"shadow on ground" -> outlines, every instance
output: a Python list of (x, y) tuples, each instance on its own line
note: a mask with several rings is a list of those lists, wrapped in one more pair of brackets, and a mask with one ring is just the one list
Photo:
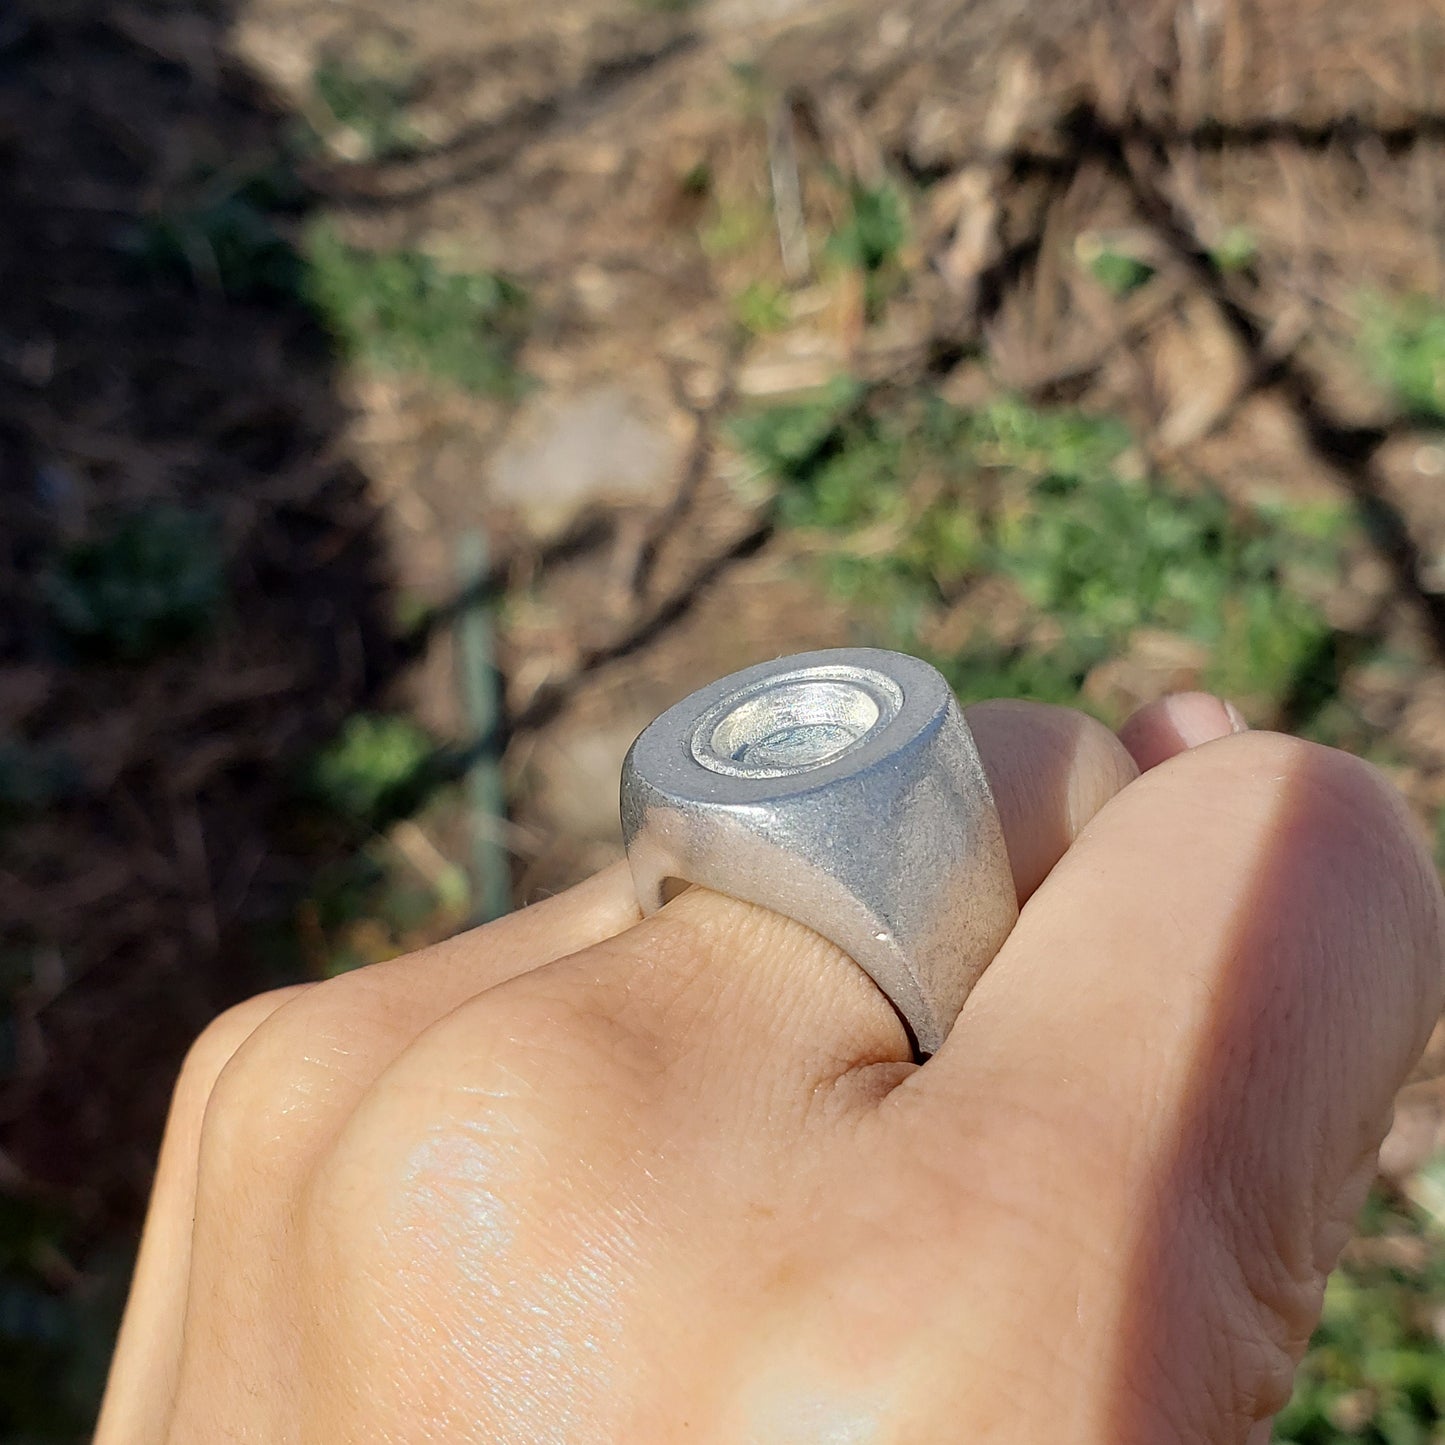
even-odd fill
[(365, 479), (342, 458), (330, 346), (300, 294), (296, 242), (311, 202), (289, 161), (294, 124), (227, 55), (227, 4), (113, 6), (101, 0), (37, 0), (0, 11), (0, 392), (0, 1167), (0, 1437), (85, 1438), (120, 1294), (173, 1075), (188, 1041), (220, 1007), (284, 978), (293, 964), (270, 944), (331, 843), (289, 805), (298, 765), (393, 672), (387, 565)]

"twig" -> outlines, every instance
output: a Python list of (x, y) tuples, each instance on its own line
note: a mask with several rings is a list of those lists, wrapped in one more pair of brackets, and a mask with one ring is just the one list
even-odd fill
[(712, 456), (713, 431), (716, 418), (731, 406), (734, 396), (734, 371), (739, 349), (733, 346), (728, 354), (721, 382), (714, 397), (704, 406), (693, 408), (694, 433), (684, 462), (680, 479), (667, 505), (652, 524), (638, 548), (631, 583), (632, 596), (640, 599), (646, 595), (664, 542), (691, 507), (708, 472)]
[(699, 566), (679, 587), (669, 594), (622, 636), (587, 651), (566, 678), (540, 686), (526, 707), (511, 720), (508, 737), (540, 728), (560, 714), (569, 696), (589, 674), (638, 651), (692, 612), (703, 592), (734, 563), (755, 555), (773, 537), (774, 525), (770, 512), (760, 517), (751, 528)]
[(768, 152), (774, 215), (785, 279), (789, 285), (799, 285), (807, 280), (812, 269), (802, 204), (792, 106), (788, 97), (782, 97), (771, 110), (768, 120)]
[(495, 640), (485, 587), (489, 566), (485, 537), (475, 528), (462, 534), (457, 547), (457, 566), (460, 594), (470, 599), (457, 617), (456, 638), (460, 692), (469, 735), (485, 741), (471, 761), (465, 778), (470, 815), (473, 912), (479, 921), (490, 921), (507, 913), (511, 906), (509, 865), (495, 821), (506, 817), (505, 791), (501, 772), (500, 723), (501, 708), (495, 658)]
[(1253, 367), (1252, 387), (1272, 386), (1290, 404), (1320, 465), (1341, 483), (1353, 499), (1376, 551), (1389, 566), (1401, 594), (1411, 601), (1430, 638), (1437, 657), (1445, 657), (1445, 596), (1427, 589), (1422, 579), (1424, 554), (1407, 515), (1389, 499), (1377, 463), (1377, 453), (1389, 433), (1387, 428), (1352, 426), (1340, 418), (1321, 397), (1318, 381), (1294, 353), (1272, 354), (1268, 327), (1246, 302), (1222, 281), (1210, 262), (1205, 244), (1166, 182), (1167, 149), (1126, 142), (1118, 148), (1115, 162), (1139, 209), (1171, 247), (1244, 350)]
[(1053, 360), (1046, 368), (1012, 370), (1006, 378), (1010, 387), (1034, 395), (1045, 395), (1061, 387), (1079, 383), (1095, 373), (1123, 348), (1133, 346), (1149, 332), (1156, 322), (1176, 305), (1183, 293), (1180, 285), (1164, 283), (1149, 288), (1126, 301), (1123, 315), (1101, 340), (1089, 339), (1089, 343)]
[(946, 186), (936, 212), (944, 218), (947, 240), (935, 263), (944, 281), (971, 315), (978, 299), (980, 277), (1002, 248), (999, 233), (1003, 185), (1009, 170), (1007, 156), (1015, 146), (1039, 91), (1039, 76), (1031, 60), (1019, 52), (1005, 60), (1001, 77), (985, 123), (981, 158), (961, 169)]

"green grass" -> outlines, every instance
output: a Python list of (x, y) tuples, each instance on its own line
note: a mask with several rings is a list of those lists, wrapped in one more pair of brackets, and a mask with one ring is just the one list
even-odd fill
[(514, 395), (522, 384), (514, 359), (524, 334), (525, 298), (519, 286), (494, 272), (451, 272), (426, 254), (407, 250), (371, 251), (349, 245), (327, 224), (313, 228), (306, 242), (303, 292), (347, 361), (385, 371), (420, 374), (476, 394)]
[(1360, 343), (1367, 366), (1407, 415), (1427, 425), (1445, 425), (1445, 309), (1437, 302), (1423, 297), (1408, 301), (1388, 301), (1373, 297), (1364, 303)]
[(334, 841), (336, 857), (318, 872), (298, 907), (295, 927), (276, 943), (303, 976), (329, 976), (415, 947), (442, 920), (454, 929), (465, 923), (472, 900), (467, 873), (427, 847), (421, 870), (396, 840), (396, 824), (445, 813), (455, 802), (454, 785), (468, 765), (465, 755), (436, 741), (429, 733), (402, 714), (358, 713), (349, 717), (333, 739), (312, 758), (301, 779), (300, 793), (313, 829)]
[(890, 182), (870, 187), (854, 180), (848, 187), (848, 215), (829, 240), (828, 249), (835, 259), (869, 273), (878, 272), (897, 262), (909, 235), (908, 207), (902, 192)]
[(1259, 256), (1259, 238), (1252, 228), (1243, 224), (1235, 224), (1225, 228), (1210, 248), (1209, 257), (1215, 268), (1226, 275), (1246, 271), (1253, 267)]
[(364, 64), (354, 58), (334, 54), (324, 57), (312, 75), (312, 88), (329, 121), (328, 129), (340, 134), (348, 143), (345, 148), (358, 159), (377, 160), (400, 158), (415, 154), (425, 139), (410, 118), (409, 109), (415, 97), (416, 79), (409, 66), (396, 59), (386, 65)]
[(1088, 234), (1079, 238), (1077, 249), (1078, 257), (1097, 281), (1116, 297), (1123, 297), (1139, 289), (1156, 275), (1156, 268), (1148, 261), (1134, 254), (1122, 244), (1098, 235)]
[(146, 216), (124, 240), (125, 248), (141, 268), (157, 276), (179, 278), (201, 290), (216, 291), (235, 301), (269, 301), (294, 299), (302, 276), (302, 263), (286, 233), (287, 223), (299, 213), (304, 197), (293, 170), (280, 158), (256, 169), (199, 176), (178, 196)]
[(150, 273), (221, 293), (234, 302), (290, 303), (314, 313), (344, 361), (377, 370), (426, 376), (476, 394), (515, 395), (522, 383), (514, 359), (525, 333), (526, 303), (522, 288), (494, 271), (451, 271), (425, 253), (405, 249), (369, 250), (347, 244), (329, 222), (314, 223), (298, 238), (301, 210), (290, 171), (279, 164), (259, 174), (200, 183), (194, 193), (147, 217), (127, 242), (132, 257)]
[[(714, 259), (723, 260), (739, 256), (759, 244), (768, 234), (771, 223), (770, 211), (763, 204), (728, 200), (716, 196), (707, 220), (699, 228), (699, 241), (705, 252)], [(688, 176), (701, 175), (701, 169), (695, 166)], [(711, 189), (712, 179), (709, 173), (705, 179), (706, 186)], [(684, 176), (684, 186), (690, 179)]]
[(784, 330), (790, 319), (787, 293), (775, 283), (767, 281), (753, 281), (733, 299), (732, 310), (734, 318), (745, 331), (753, 335), (763, 335)]
[(224, 565), (217, 528), (208, 516), (172, 506), (156, 506), (124, 514), (93, 538), (63, 550), (44, 577), (44, 597), (54, 626), (84, 655), (135, 663), (206, 631), (218, 617), (225, 595)]
[[(1310, 679), (1331, 634), (1314, 601), (1332, 579), (1347, 514), (1334, 508), (1267, 507), (1239, 513), (1214, 492), (1140, 474), (1127, 430), (1116, 421), (1002, 401), (970, 413), (923, 394), (883, 402), (842, 378), (813, 398), (742, 417), (734, 427), (740, 445), (778, 486), (778, 519), (816, 550), (826, 584), (849, 603), (871, 641), (929, 654), (966, 697), (1005, 692), (1055, 701), (1072, 699), (1094, 665), (1125, 650), (1134, 631), (1146, 627), (1185, 635), (1209, 649), (1205, 683), (1247, 698), (1291, 696)], [(1037, 625), (1028, 637), (992, 636), (983, 618), (965, 648), (941, 654), (926, 643), (938, 616), (975, 584), (993, 576), (1010, 579)]]
[(312, 759), (306, 771), (305, 792), (315, 802), (336, 815), (375, 829), (414, 810), (413, 794), (424, 791), (425, 778), (439, 750), (432, 736), (404, 715), (358, 713), (349, 717), (334, 739)]
[(887, 299), (903, 281), (903, 254), (911, 230), (908, 202), (903, 190), (889, 180), (873, 187), (852, 179), (847, 185), (847, 208), (845, 216), (826, 243), (824, 255), (835, 263), (856, 269), (863, 275), (865, 304), (870, 319), (875, 319)]

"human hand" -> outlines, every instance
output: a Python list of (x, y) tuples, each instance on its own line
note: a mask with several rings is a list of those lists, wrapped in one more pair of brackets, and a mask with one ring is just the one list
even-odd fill
[(1078, 713), (1019, 703), (984, 703), (966, 713), (993, 783), (1024, 911), (939, 1054), (919, 1068), (893, 1010), (854, 963), (800, 924), (695, 888), (641, 922), (624, 869), (417, 955), (255, 999), (221, 1017), (194, 1046), (178, 1087), (97, 1445), (173, 1442), (715, 1442), (719, 1445), (893, 1445), (964, 1441), (1196, 1445), (1265, 1441), (1318, 1311), (1323, 1283), (1367, 1188), (1394, 1095), (1442, 1006), (1442, 896), (1429, 858), (1392, 789), (1365, 763), (1275, 734), (1232, 735), (1219, 703), (1195, 694), (1146, 709), (1117, 737)]

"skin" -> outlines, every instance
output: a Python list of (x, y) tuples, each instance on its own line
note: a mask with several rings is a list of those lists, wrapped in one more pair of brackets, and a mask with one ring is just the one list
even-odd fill
[(1442, 898), (1428, 854), (1387, 782), (1357, 759), (1274, 734), (1242, 732), (1217, 699), (1194, 693), (1145, 708), (1116, 736), (1078, 713), (1021, 703), (985, 703), (968, 714), (997, 795), (1023, 912), (942, 1050), (920, 1069), (888, 1004), (850, 960), (799, 924), (696, 888), (640, 921), (624, 870), (409, 958), (255, 1000), (221, 1017), (195, 1045), (178, 1084), (140, 1257), (97, 1442), (715, 1442), (724, 1445), (931, 1445), (931, 1441), (1262, 1445), (1317, 1316), (1324, 1282), (1365, 1192), (1393, 1099), (1442, 1004)]

